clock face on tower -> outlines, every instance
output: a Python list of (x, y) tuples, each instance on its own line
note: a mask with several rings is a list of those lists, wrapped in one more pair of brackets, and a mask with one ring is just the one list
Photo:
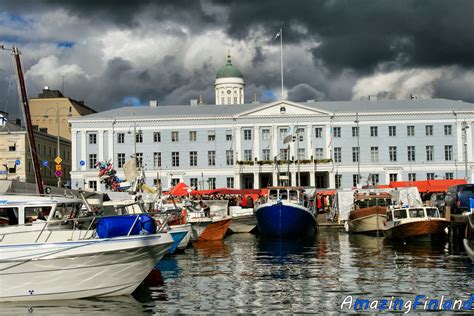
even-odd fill
[(231, 94), (231, 90), (227, 90), (227, 94)]

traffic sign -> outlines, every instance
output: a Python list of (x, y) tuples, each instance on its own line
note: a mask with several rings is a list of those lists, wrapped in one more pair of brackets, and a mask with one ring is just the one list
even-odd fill
[(49, 163), (47, 160), (44, 160), (42, 163), (42, 164), (44, 167), (48, 167)]
[(62, 165), (60, 164), (56, 164), (55, 170), (58, 171), (62, 171)]
[(59, 156), (58, 155), (55, 159), (55, 161), (57, 164), (61, 164), (62, 160), (63, 159)]
[(21, 162), (18, 158), (15, 162), (15, 163), (17, 166), (20, 165)]
[(85, 165), (85, 161), (84, 160), (80, 160), (80, 166), (84, 166)]
[(62, 171), (61, 170), (57, 170), (55, 173), (55, 174), (57, 177), (61, 177), (62, 175)]

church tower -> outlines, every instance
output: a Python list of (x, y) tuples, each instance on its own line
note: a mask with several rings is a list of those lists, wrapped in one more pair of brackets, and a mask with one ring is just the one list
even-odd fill
[(215, 88), (215, 99), (216, 105), (239, 104), (244, 104), (244, 89), (245, 85), (243, 77), (239, 69), (232, 65), (231, 57), (229, 50), (227, 57), (227, 61), (226, 65), (219, 69), (216, 75)]

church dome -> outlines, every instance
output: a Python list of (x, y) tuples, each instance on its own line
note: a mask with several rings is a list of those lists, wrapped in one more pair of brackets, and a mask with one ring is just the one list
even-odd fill
[(219, 69), (216, 75), (216, 79), (223, 78), (243, 78), (243, 76), (238, 68), (233, 65), (232, 65), (230, 53), (228, 53), (227, 58), (227, 63), (223, 67)]

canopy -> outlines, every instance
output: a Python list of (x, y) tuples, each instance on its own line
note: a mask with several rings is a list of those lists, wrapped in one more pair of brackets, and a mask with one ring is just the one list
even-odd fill
[(189, 194), (190, 192), (187, 191), (191, 188), (186, 184), (187, 183), (181, 182), (174, 187), (173, 187), (169, 193), (174, 196), (184, 196)]
[(467, 181), (464, 179), (450, 179), (448, 180), (435, 180), (413, 181), (404, 181), (390, 182), (389, 186), (392, 188), (408, 187), (412, 186), (416, 186), (420, 192), (447, 192), (448, 187), (461, 184), (467, 184)]
[(191, 194), (194, 195), (210, 195), (214, 194), (233, 195), (238, 195), (261, 194), (261, 190), (259, 189), (242, 189), (222, 188), (217, 188), (219, 189), (203, 190), (193, 190)]

